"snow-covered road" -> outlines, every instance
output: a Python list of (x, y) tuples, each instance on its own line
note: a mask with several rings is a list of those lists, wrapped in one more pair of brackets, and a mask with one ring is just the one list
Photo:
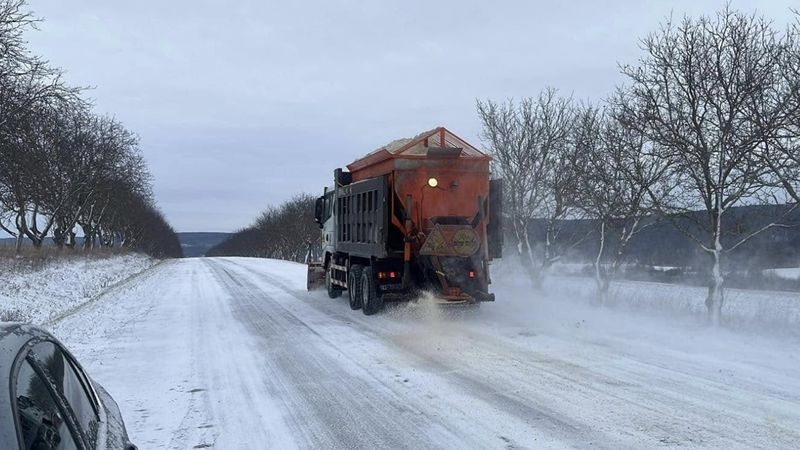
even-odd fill
[(534, 298), (522, 288), (496, 280), (497, 302), (470, 313), (451, 315), (423, 305), (396, 307), (372, 318), (350, 310), (345, 298), (330, 300), (323, 292), (305, 293), (305, 266), (272, 260), (207, 258), (172, 261), (158, 265), (53, 326), (56, 332), (119, 402), (132, 438), (142, 448), (290, 449), (575, 448), (800, 448), (800, 354), (796, 341), (781, 341), (703, 328), (691, 321), (669, 320), (585, 307), (576, 302)]

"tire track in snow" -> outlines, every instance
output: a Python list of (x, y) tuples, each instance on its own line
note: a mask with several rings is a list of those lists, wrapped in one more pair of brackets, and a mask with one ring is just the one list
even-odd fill
[[(360, 329), (380, 339), (391, 339), (397, 351), (402, 350), (424, 360), (427, 367), (450, 379), (465, 389), (515, 416), (551, 419), (564, 416), (593, 418), (592, 422), (565, 419), (555, 425), (595, 445), (605, 442), (612, 448), (620, 448), (620, 442), (638, 442), (637, 446), (675, 447), (684, 445), (738, 448), (791, 448), (798, 437), (785, 426), (797, 420), (797, 410), (791, 412), (791, 392), (787, 390), (788, 397), (747, 379), (726, 381), (711, 376), (679, 359), (682, 372), (657, 359), (639, 359), (631, 355), (609, 355), (607, 350), (600, 352), (582, 352), (577, 359), (572, 354), (570, 362), (517, 346), (507, 339), (496, 339), (473, 329), (463, 330), (472, 348), (469, 359), (455, 358), (450, 354), (431, 350), (431, 341), (394, 335), (402, 326), (393, 327), (386, 317), (363, 317), (320, 295), (308, 294), (274, 276), (235, 261), (227, 261), (281, 289), (291, 296), (339, 321), (342, 325)], [(780, 422), (765, 416), (761, 408), (740, 408), (753, 401), (771, 404), (774, 411), (782, 409), (790, 416), (782, 415)], [(471, 360), (486, 361), (496, 357), (500, 363), (488, 371), (470, 364)], [(609, 411), (605, 414), (588, 414), (570, 403), (576, 399), (589, 407)], [(552, 405), (539, 411), (531, 411), (531, 405)], [(541, 389), (526, 389), (534, 380)], [(509, 385), (521, 388), (519, 392), (510, 392)], [(590, 433), (587, 429), (602, 430), (606, 433)], [(625, 359), (619, 364), (608, 356)], [(626, 429), (638, 431), (636, 435), (628, 433)]]
[[(540, 332), (535, 338), (504, 328), (503, 314), (487, 315), (501, 321), (493, 326), (471, 320), (431, 325), (403, 314), (402, 307), (370, 318), (349, 309), (345, 299), (331, 300), (322, 293), (306, 293), (298, 280), (289, 281), (296, 268), (262, 260), (193, 259), (165, 262), (53, 326), (64, 332), (68, 345), (120, 402), (133, 439), (145, 447), (186, 449), (205, 444), (220, 448), (526, 448), (800, 448), (800, 411), (796, 407), (800, 385), (788, 372), (773, 376), (749, 363), (739, 366), (703, 360), (705, 352), (694, 354), (655, 340), (602, 333), (604, 345), (585, 340), (598, 334)], [(732, 376), (718, 372), (717, 366), (732, 369)]]
[[(304, 438), (299, 446), (307, 448), (349, 448), (353, 449), (454, 448), (440, 445), (442, 441), (459, 442), (458, 438), (436, 424), (421, 411), (411, 409), (389, 389), (375, 384), (371, 377), (339, 356), (337, 351), (315, 331), (276, 302), (266, 293), (234, 272), (227, 269), (218, 261), (208, 260), (215, 276), (235, 302), (234, 314), (262, 341), (261, 353), (270, 369), (262, 375), (276, 384), (277, 390), (271, 394), (284, 403), (290, 418), (290, 427)], [(471, 443), (460, 441), (463, 448), (471, 447)]]
[[(360, 312), (347, 310), (345, 315), (333, 308), (335, 300), (330, 300), (329, 304), (319, 303), (319, 296), (312, 296), (300, 291), (276, 277), (230, 260), (221, 260), (224, 264), (233, 266), (263, 280), (277, 288), (287, 295), (335, 319), (340, 325), (345, 326), (385, 346), (381, 353), (389, 354), (404, 353), (404, 359), (418, 361), (420, 366), (433, 375), (444, 377), (450, 386), (455, 386), (466, 395), (485, 402), (499, 413), (508, 415), (537, 431), (534, 435), (541, 434), (565, 443), (569, 443), (570, 448), (605, 448), (603, 443), (607, 438), (547, 407), (542, 404), (515, 395), (515, 385), (505, 386), (497, 379), (491, 380), (489, 375), (480, 376), (466, 369), (464, 361), (448, 361), (436, 355), (436, 351), (422, 351), (424, 347), (416, 348), (401, 340), (397, 340), (398, 331), (403, 334), (410, 331), (397, 322), (389, 325), (401, 325), (399, 330), (392, 326), (386, 328), (388, 317), (374, 316), (370, 317), (362, 316)], [(619, 443), (615, 443), (607, 448), (623, 448)], [(482, 427), (481, 421), (475, 421), (472, 427)], [(465, 418), (470, 416), (470, 411), (464, 411)], [(339, 348), (343, 353), (347, 353), (349, 349)], [(504, 436), (495, 433), (502, 442)], [(485, 372), (492, 373), (492, 368), (486, 368)], [(504, 420), (494, 417), (491, 421)], [(450, 424), (449, 428), (455, 428), (456, 424)], [(292, 315), (293, 320), (298, 320), (296, 316)]]

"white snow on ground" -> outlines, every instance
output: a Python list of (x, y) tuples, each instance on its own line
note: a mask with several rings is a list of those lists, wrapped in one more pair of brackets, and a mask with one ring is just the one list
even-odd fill
[(509, 270), (496, 267), (495, 288), (498, 301), (470, 313), (450, 313), (423, 304), (394, 307), (372, 318), (349, 309), (346, 299), (328, 299), (324, 292), (305, 293), (305, 266), (278, 261), (236, 258), (202, 258), (167, 262), (143, 273), (120, 289), (114, 289), (55, 325), (55, 333), (71, 347), (90, 372), (119, 402), (132, 438), (142, 448), (188, 449), (193, 448), (484, 448), (729, 448), (800, 449), (800, 350), (796, 340), (707, 328), (699, 317), (668, 315), (654, 308), (618, 309), (588, 307), (571, 279), (549, 285), (546, 297), (533, 291)]
[(781, 268), (777, 269), (771, 269), (763, 271), (768, 274), (776, 276), (781, 278), (792, 279), (797, 280), (795, 279), (800, 279), (800, 268)]
[(152, 266), (156, 262), (152, 258), (136, 253), (126, 253), (101, 257), (89, 257), (73, 256), (55, 257), (48, 261), (29, 267), (23, 259), (0, 258), (0, 320), (7, 320), (43, 324), (87, 302), (108, 288)]
[[(726, 289), (722, 322), (726, 328), (737, 330), (800, 337), (800, 293), (793, 292)], [(692, 317), (704, 320), (706, 316), (705, 300), (707, 293), (707, 288), (672, 284), (649, 282), (614, 281), (609, 290), (609, 306), (617, 309), (636, 310), (652, 314), (656, 312), (677, 317)], [(554, 296), (576, 299), (589, 299), (594, 295), (595, 283), (593, 279), (576, 277), (551, 277), (547, 282), (547, 293)]]
[(140, 448), (181, 449), (201, 448), (206, 445), (221, 449), (262, 448), (295, 449), (294, 440), (284, 424), (282, 411), (265, 390), (263, 381), (270, 375), (264, 368), (264, 357), (253, 350), (256, 344), (243, 325), (233, 318), (234, 301), (215, 278), (210, 267), (197, 258), (167, 262), (146, 272), (124, 291), (113, 291), (103, 296), (102, 300), (57, 323), (52, 329), (78, 356), (92, 376), (106, 388), (120, 405), (130, 437)]
[[(727, 329), (800, 337), (800, 293), (781, 291), (726, 289), (723, 310), (723, 324)], [(706, 316), (705, 300), (708, 290), (703, 287), (654, 282), (616, 280), (611, 284), (608, 306), (618, 309), (635, 310), (681, 317), (692, 317), (704, 320)], [(572, 264), (560, 263), (554, 265), (550, 275), (546, 280), (546, 292), (555, 297), (588, 300), (594, 296), (596, 285), (593, 278), (585, 276), (591, 266), (584, 264)], [(499, 264), (494, 272), (498, 281), (505, 283), (516, 283), (525, 276), (522, 270), (508, 261)], [(788, 279), (800, 278), (800, 268), (766, 269), (765, 274)], [(655, 270), (667, 271), (676, 267), (654, 266)]]

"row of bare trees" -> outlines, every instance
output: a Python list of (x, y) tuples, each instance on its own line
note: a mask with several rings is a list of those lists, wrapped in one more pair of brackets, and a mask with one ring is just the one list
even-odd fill
[(40, 57), (31, 54), (25, 46), (24, 33), (35, 27), (36, 19), (27, 11), (25, 0), (0, 0), (0, 229), (15, 237), (18, 251), (26, 238), (37, 248), (50, 236), (58, 247), (75, 247), (78, 227), (83, 235), (84, 247), (120, 245), (143, 249), (157, 256), (180, 256), (180, 248), (175, 233), (154, 205), (149, 174), (139, 147), (138, 137), (113, 118), (93, 114), (90, 103), (81, 96), (82, 89), (67, 85), (62, 79), (62, 70), (53, 67)]
[[(667, 221), (687, 235), (706, 256), (709, 285), (706, 303), (711, 321), (718, 324), (724, 300), (725, 256), (768, 229), (796, 225), (788, 218), (799, 203), (800, 163), (800, 28), (796, 22), (781, 30), (762, 17), (743, 13), (727, 8), (713, 17), (685, 18), (678, 23), (668, 22), (640, 42), (643, 54), (637, 64), (620, 66), (627, 82), (598, 105), (576, 102), (547, 87), (538, 97), (515, 102), (477, 102), (483, 125), (483, 138), (494, 154), (495, 171), (505, 179), (509, 232), (534, 280), (539, 284), (550, 266), (582, 241), (596, 239), (598, 251), (594, 263), (599, 301), (605, 300), (610, 282), (626, 257), (626, 247), (641, 231), (659, 221)], [(575, 219), (589, 219), (595, 226), (591, 233), (571, 232), (566, 224)], [(752, 210), (755, 215), (744, 220), (732, 208)]]
[(242, 256), (261, 257), (301, 262), (305, 260), (309, 247), (313, 251), (318, 251), (320, 234), (318, 226), (314, 220), (314, 211), (315, 197), (308, 194), (299, 194), (279, 206), (271, 206), (260, 215), (252, 225), (235, 233), (231, 237), (207, 251), (206, 256)]

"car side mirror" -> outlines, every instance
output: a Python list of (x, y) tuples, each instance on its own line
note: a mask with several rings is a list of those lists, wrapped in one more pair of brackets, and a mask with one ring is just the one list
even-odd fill
[(323, 197), (321, 197), (316, 199), (315, 203), (314, 218), (316, 223), (322, 225), (323, 221), (324, 209)]

